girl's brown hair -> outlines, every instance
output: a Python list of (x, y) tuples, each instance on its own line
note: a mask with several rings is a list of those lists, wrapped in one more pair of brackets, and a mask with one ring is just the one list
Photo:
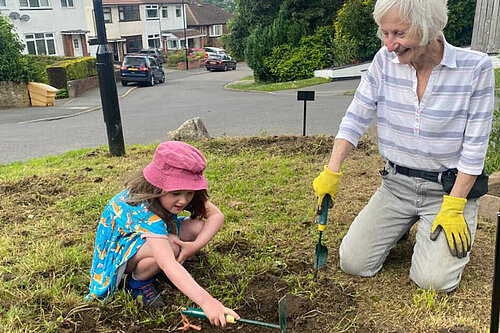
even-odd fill
[[(126, 187), (129, 191), (129, 197), (126, 202), (131, 205), (135, 206), (140, 203), (145, 202), (148, 204), (148, 209), (153, 213), (157, 215), (177, 234), (176, 226), (169, 212), (161, 205), (159, 198), (165, 195), (167, 192), (151, 184), (145, 179), (141, 170), (132, 175), (125, 184)], [(207, 190), (197, 190), (195, 193), (193, 198), (186, 208), (191, 214), (191, 218), (202, 218), (206, 217), (205, 203), (209, 197)]]

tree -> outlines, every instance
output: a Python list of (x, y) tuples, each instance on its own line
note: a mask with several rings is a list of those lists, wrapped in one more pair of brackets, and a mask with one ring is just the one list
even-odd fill
[(475, 14), (476, 0), (448, 0), (448, 23), (444, 30), (444, 33), (448, 42), (453, 45), (460, 46), (470, 45), (471, 41)]
[(32, 62), (29, 58), (22, 55), (21, 53), (24, 49), (23, 43), (19, 40), (17, 34), (13, 33), (14, 26), (8, 21), (6, 17), (0, 14), (0, 81), (27, 82), (33, 80), (37, 75), (36, 69), (32, 66)]
[(229, 32), (224, 39), (224, 42), (230, 52), (236, 59), (241, 60), (245, 59), (245, 50), (247, 42), (247, 39), (255, 28), (259, 27), (266, 27), (272, 23), (279, 10), (283, 0), (236, 0), (235, 16), (228, 23), (228, 28)]
[(335, 56), (341, 62), (338, 64), (347, 64), (351, 62), (371, 59), (381, 46), (381, 42), (377, 36), (377, 26), (372, 17), (374, 2), (371, 0), (347, 0), (338, 12), (336, 20), (334, 24), (335, 30)]
[(200, 0), (201, 3), (211, 4), (218, 7), (222, 8), (232, 13), (233, 12), (234, 12), (235, 7), (235, 3), (234, 0), (225, 1), (223, 0)]

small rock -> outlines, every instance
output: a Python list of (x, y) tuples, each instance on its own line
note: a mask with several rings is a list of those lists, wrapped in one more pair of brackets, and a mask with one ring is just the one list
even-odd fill
[(487, 220), (491, 222), (495, 222), (497, 218), (497, 214), (500, 209), (500, 197), (495, 196), (487, 194), (479, 199), (478, 215)]
[(2, 277), (3, 281), (7, 282), (12, 280), (16, 278), (16, 276), (12, 274), (4, 274)]
[(167, 132), (166, 136), (167, 140), (182, 141), (194, 141), (211, 138), (208, 132), (200, 117), (196, 117), (188, 120), (185, 122), (176, 130)]

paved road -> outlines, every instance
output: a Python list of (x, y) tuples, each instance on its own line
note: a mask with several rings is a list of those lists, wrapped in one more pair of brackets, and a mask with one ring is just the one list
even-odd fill
[[(275, 135), (279, 134), (302, 135), (303, 103), (296, 100), (296, 90), (271, 93), (259, 93), (225, 90), (223, 85), (251, 74), (250, 70), (242, 63), (236, 71), (222, 72), (209, 72), (199, 69), (187, 71), (168, 71), (166, 83), (150, 87), (118, 87), (125, 144), (149, 144), (164, 140), (166, 132), (178, 128), (185, 120), (195, 117), (201, 117), (211, 136), (249, 136), (263, 134)], [(95, 89), (80, 97), (69, 100), (57, 100), (55, 107), (0, 110), (0, 163), (5, 163), (56, 154), (71, 150), (108, 144), (105, 126), (101, 109), (99, 91)], [(335, 134), (344, 112), (352, 99), (352, 95), (342, 95), (346, 91), (354, 92), (359, 80), (337, 82), (301, 89), (316, 91), (316, 101), (307, 103), (307, 134)]]

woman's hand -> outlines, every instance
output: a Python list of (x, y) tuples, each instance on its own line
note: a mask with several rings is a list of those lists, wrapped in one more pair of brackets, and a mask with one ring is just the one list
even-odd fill
[(199, 246), (195, 242), (185, 241), (181, 241), (180, 239), (176, 238), (173, 242), (180, 247), (180, 251), (176, 261), (180, 263), (181, 264), (183, 264), (185, 260), (189, 258), (199, 251)]
[(226, 327), (226, 314), (233, 316), (236, 320), (240, 319), (239, 315), (231, 309), (224, 307), (222, 303), (211, 296), (209, 299), (201, 304), (200, 305), (204, 313), (212, 325)]

